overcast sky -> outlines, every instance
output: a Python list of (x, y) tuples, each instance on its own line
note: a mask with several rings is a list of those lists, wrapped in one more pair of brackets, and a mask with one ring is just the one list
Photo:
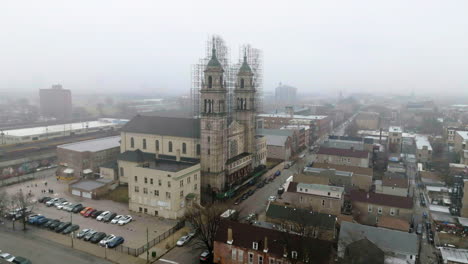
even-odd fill
[(35, 0), (31, 1), (2, 0), (0, 8), (0, 91), (33, 91), (59, 83), (77, 93), (138, 91), (189, 92), (191, 66), (203, 55), (205, 42), (212, 33), (221, 35), (233, 51), (232, 58), (237, 60), (239, 45), (248, 43), (264, 51), (264, 90), (272, 90), (280, 82), (296, 86), (303, 92), (336, 92), (343, 89), (346, 93), (358, 91), (397, 92), (409, 94), (412, 89), (417, 93), (458, 92), (468, 93), (468, 1), (395, 0), (387, 1), (326, 0), (320, 1), (254, 1), (207, 1), (203, 0), (181, 1), (96, 0), (62, 1)]

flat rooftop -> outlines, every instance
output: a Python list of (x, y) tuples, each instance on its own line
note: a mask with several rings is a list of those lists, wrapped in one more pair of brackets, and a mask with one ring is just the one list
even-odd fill
[(176, 172), (189, 168), (198, 164), (199, 163), (191, 163), (178, 161), (168, 160), (159, 159), (155, 159), (155, 160), (148, 161), (143, 165), (139, 165), (139, 167), (143, 167), (162, 171), (172, 172)]
[(293, 115), (291, 118), (291, 115), (287, 114), (260, 114), (257, 116), (264, 117), (270, 117), (287, 118), (300, 119), (315, 120), (319, 120), (327, 118), (327, 116), (321, 115)]
[(402, 133), (403, 131), (401, 127), (397, 126), (390, 126), (389, 128), (389, 132)]
[(115, 136), (113, 137), (108, 137), (90, 140), (83, 141), (69, 144), (59, 145), (58, 148), (59, 148), (80, 152), (95, 152), (102, 151), (107, 149), (116, 148), (120, 147), (120, 136)]
[(113, 119), (105, 118), (107, 119), (102, 119), (94, 121), (83, 122), (62, 124), (56, 125), (35, 127), (29, 128), (25, 128), (8, 130), (2, 131), (6, 134), (4, 135), (21, 137), (28, 136), (40, 135), (49, 133), (53, 133), (67, 131), (72, 131), (81, 129), (106, 127), (113, 126), (117, 124), (121, 124), (126, 122), (129, 120), (119, 119)]
[(428, 150), (432, 150), (432, 147), (427, 136), (421, 135), (416, 135), (415, 140), (417, 148), (418, 149), (423, 149), (424, 146), (427, 146)]

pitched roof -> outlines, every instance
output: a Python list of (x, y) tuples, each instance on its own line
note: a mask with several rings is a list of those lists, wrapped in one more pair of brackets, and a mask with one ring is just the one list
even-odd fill
[(339, 237), (338, 245), (341, 245), (345, 247), (353, 242), (366, 238), (385, 252), (396, 253), (416, 255), (418, 254), (418, 238), (415, 233), (411, 233), (369, 226), (348, 222), (342, 222)]
[(328, 229), (334, 229), (336, 221), (336, 216), (332, 215), (315, 212), (309, 211), (309, 210), (271, 203), (268, 207), (266, 212), (266, 216), (271, 218), (290, 221), (309, 226), (316, 226)]
[[(373, 243), (366, 238), (361, 239), (350, 243), (346, 248), (347, 252), (344, 263), (365, 263), (382, 264), (384, 263), (385, 255), (383, 251)], [(348, 260), (348, 262), (345, 261)]]
[(382, 180), (382, 185), (385, 186), (401, 188), (408, 188), (408, 180), (404, 178), (386, 177), (385, 175)]
[(325, 263), (329, 263), (332, 251), (333, 244), (332, 242), (309, 238), (305, 238), (300, 236), (279, 231), (227, 220), (222, 220), (215, 236), (215, 241), (227, 244), (228, 228), (232, 228), (233, 240), (232, 245), (254, 251), (252, 247), (254, 242), (258, 242), (258, 251), (264, 251), (265, 242), (264, 244), (265, 238), (268, 238), (268, 254), (279, 258), (283, 258), (285, 241), (287, 238), (292, 252), (293, 251), (298, 251), (298, 259), (300, 259), (305, 245), (313, 249), (307, 252), (311, 254), (310, 258), (314, 260), (314, 263), (320, 264)]
[(345, 149), (333, 148), (320, 147), (319, 151), (316, 153), (319, 154), (327, 155), (342, 156), (347, 157), (364, 158), (368, 158), (370, 152), (358, 150)]
[(334, 169), (338, 171), (341, 171), (352, 172), (355, 174), (368, 175), (373, 176), (373, 169), (371, 168), (366, 168), (353, 166), (341, 165), (326, 163), (320, 163), (314, 162), (312, 166), (312, 167), (317, 168), (330, 169)]
[(367, 192), (360, 190), (352, 190), (350, 194), (350, 199), (354, 202), (360, 202), (380, 205), (393, 207), (410, 209), (413, 208), (413, 202), (412, 198), (377, 193)]
[(147, 116), (137, 115), (128, 122), (121, 130), (121, 131), (125, 132), (147, 134), (161, 135), (178, 137), (195, 138), (200, 138), (200, 119), (186, 118), (163, 117), (155, 116)]

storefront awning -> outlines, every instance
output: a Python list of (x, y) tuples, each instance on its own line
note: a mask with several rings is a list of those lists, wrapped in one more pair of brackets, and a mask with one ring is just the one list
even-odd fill
[(65, 169), (63, 172), (66, 174), (71, 174), (75, 171), (73, 169), (69, 168)]

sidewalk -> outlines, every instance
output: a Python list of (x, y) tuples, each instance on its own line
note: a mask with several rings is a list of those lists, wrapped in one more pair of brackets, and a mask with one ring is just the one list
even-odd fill
[[(153, 247), (148, 250), (149, 254), (149, 260), (151, 264), (160, 258), (165, 254), (171, 250), (176, 246), (175, 244), (181, 236), (186, 235), (190, 231), (189, 227), (186, 226), (179, 230), (174, 233), (175, 234), (170, 235), (159, 243)], [(142, 262), (146, 264), (147, 255), (146, 251), (138, 257), (146, 262)], [(156, 256), (154, 259), (152, 256), (152, 252), (156, 252)]]

